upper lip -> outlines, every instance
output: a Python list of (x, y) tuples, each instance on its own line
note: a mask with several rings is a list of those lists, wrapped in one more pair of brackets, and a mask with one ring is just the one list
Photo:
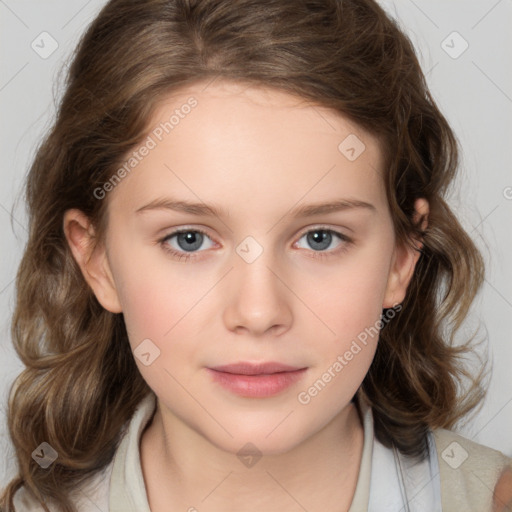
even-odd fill
[(289, 372), (304, 369), (300, 367), (296, 367), (276, 362), (264, 362), (260, 363), (242, 362), (237, 363), (210, 367), (210, 369), (221, 372), (233, 374), (248, 375), (252, 375), (271, 374), (281, 372)]

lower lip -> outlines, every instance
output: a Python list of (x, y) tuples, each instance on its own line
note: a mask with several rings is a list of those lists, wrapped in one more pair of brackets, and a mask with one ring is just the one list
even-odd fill
[(213, 379), (225, 388), (238, 395), (245, 397), (260, 398), (269, 397), (278, 394), (298, 381), (304, 374), (307, 368), (294, 371), (274, 373), (275, 374), (250, 375), (232, 374), (214, 370), (208, 368), (209, 373), (211, 374)]

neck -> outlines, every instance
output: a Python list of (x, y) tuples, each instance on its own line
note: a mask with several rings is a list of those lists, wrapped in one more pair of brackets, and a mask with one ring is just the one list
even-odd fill
[(345, 409), (319, 431), (285, 453), (265, 454), (256, 462), (246, 458), (245, 463), (235, 454), (220, 448), (184, 423), (159, 403), (152, 421), (143, 433), (141, 441), (141, 456), (142, 468), (151, 510), (155, 512), (172, 509), (221, 511), (236, 510), (252, 511), (267, 510), (296, 511), (301, 507), (309, 512), (328, 510), (348, 511), (357, 484), (363, 444), (363, 428), (357, 407), (351, 401)]

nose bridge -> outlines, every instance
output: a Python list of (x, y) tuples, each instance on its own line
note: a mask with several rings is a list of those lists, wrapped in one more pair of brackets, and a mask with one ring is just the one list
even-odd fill
[(230, 288), (231, 292), (225, 303), (225, 321), (228, 327), (233, 330), (244, 328), (256, 334), (261, 334), (273, 327), (287, 325), (291, 320), (291, 310), (287, 300), (286, 288), (277, 276), (280, 274), (277, 259), (273, 250), (270, 245), (271, 236), (265, 237), (265, 242), (261, 243), (253, 236), (248, 236), (235, 247), (234, 267), (231, 274), (232, 284)]

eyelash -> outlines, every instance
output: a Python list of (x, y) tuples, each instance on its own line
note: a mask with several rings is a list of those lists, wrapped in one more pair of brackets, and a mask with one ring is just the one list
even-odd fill
[[(183, 228), (172, 232), (161, 239), (158, 242), (164, 250), (179, 261), (185, 260), (186, 261), (196, 259), (201, 251), (193, 252), (189, 253), (176, 251), (175, 249), (170, 248), (166, 242), (173, 237), (181, 233), (187, 233), (191, 232), (196, 233), (200, 233), (211, 239), (211, 237), (204, 230), (197, 228)], [(312, 258), (323, 259), (338, 255), (344, 252), (348, 249), (347, 245), (353, 244), (353, 240), (345, 235), (330, 228), (320, 226), (305, 231), (301, 233), (298, 239), (299, 241), (303, 236), (313, 232), (324, 231), (332, 234), (339, 238), (345, 244), (339, 249), (332, 251), (310, 251), (313, 252)]]

